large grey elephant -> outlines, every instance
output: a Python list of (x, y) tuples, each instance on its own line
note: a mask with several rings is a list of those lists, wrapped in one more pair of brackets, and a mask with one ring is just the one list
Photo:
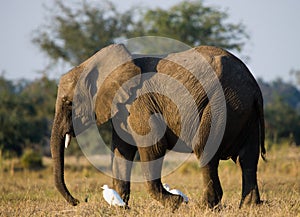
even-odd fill
[[(232, 159), (235, 163), (238, 159), (242, 172), (242, 193), (240, 205), (247, 204), (257, 204), (261, 203), (257, 182), (257, 166), (260, 153), (263, 158), (265, 154), (263, 100), (259, 86), (248, 69), (238, 58), (226, 51), (219, 48), (207, 46), (201, 46), (185, 51), (162, 56), (134, 56), (122, 45), (115, 44), (104, 48), (90, 58), (61, 77), (58, 89), (56, 109), (51, 138), (51, 149), (54, 166), (55, 185), (59, 191), (70, 204), (76, 205), (80, 202), (72, 196), (65, 185), (64, 176), (64, 147), (70, 143), (70, 138), (84, 131), (94, 122), (100, 125), (112, 119), (114, 123), (113, 128), (112, 149), (114, 156), (112, 164), (114, 188), (128, 205), (130, 192), (130, 177), (132, 162), (138, 150), (143, 163), (147, 189), (152, 197), (168, 207), (177, 208), (184, 199), (180, 196), (171, 194), (164, 189), (161, 182), (161, 170), (164, 156), (168, 150), (187, 152), (194, 152), (202, 168), (204, 193), (203, 202), (211, 208), (220, 203), (223, 193), (218, 175), (218, 166), (220, 160)], [(140, 76), (149, 72), (149, 76)], [(130, 130), (126, 130), (124, 126), (129, 126)], [(171, 91), (171, 95), (163, 94)], [(162, 114), (154, 117), (157, 113)]]

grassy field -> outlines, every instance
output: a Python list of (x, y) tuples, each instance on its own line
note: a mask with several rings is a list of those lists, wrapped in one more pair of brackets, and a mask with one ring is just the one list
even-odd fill
[[(268, 152), (268, 162), (266, 163), (261, 160), (259, 164), (258, 179), (261, 199), (265, 201), (263, 205), (238, 209), (241, 192), (241, 173), (239, 167), (231, 161), (222, 161), (219, 169), (221, 181), (224, 193), (222, 201), (222, 206), (215, 210), (211, 210), (201, 206), (199, 202), (202, 194), (202, 178), (195, 160), (190, 160), (172, 174), (163, 178), (163, 181), (183, 191), (191, 199), (188, 204), (182, 204), (180, 208), (173, 213), (169, 210), (165, 209), (148, 195), (142, 183), (132, 183), (132, 190), (130, 202), (129, 201), (130, 210), (125, 210), (108, 206), (102, 197), (101, 185), (106, 184), (111, 185), (111, 178), (100, 173), (95, 169), (88, 165), (83, 163), (80, 167), (75, 167), (71, 165), (66, 165), (65, 175), (67, 184), (73, 195), (82, 201), (77, 207), (69, 206), (55, 188), (53, 182), (51, 163), (50, 159), (44, 159), (45, 169), (38, 171), (13, 171), (9, 169), (10, 162), (2, 162), (2, 167), (0, 171), (0, 216), (136, 216), (173, 216), (292, 216), (300, 216), (300, 147), (284, 147), (280, 148), (274, 148)], [(72, 159), (66, 159), (67, 163), (72, 161)]]

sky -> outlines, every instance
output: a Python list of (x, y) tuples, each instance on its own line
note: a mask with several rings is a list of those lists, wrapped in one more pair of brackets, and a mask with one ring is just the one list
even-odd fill
[[(245, 62), (256, 78), (262, 78), (267, 81), (271, 81), (280, 78), (286, 81), (294, 81), (293, 77), (289, 73), (291, 69), (300, 70), (300, 44), (298, 40), (300, 39), (300, 0), (281, 0), (277, 1), (271, 0), (254, 0), (250, 1), (240, 0), (205, 0), (203, 4), (216, 7), (222, 10), (226, 10), (229, 15), (228, 21), (234, 23), (241, 22), (245, 25), (250, 37), (242, 54), (236, 54), (243, 60), (244, 55), (250, 57), (250, 61)], [(53, 5), (53, 0), (11, 0), (0, 2), (0, 26), (1, 30), (0, 37), (0, 75), (3, 74), (8, 79), (33, 79), (41, 77), (41, 72), (50, 61), (31, 41), (34, 31), (43, 24), (47, 23), (46, 12), (43, 3), (49, 6)], [(136, 5), (154, 8), (159, 7), (167, 8), (176, 3), (180, 2), (180, 0), (158, 0), (146, 1), (131, 0), (121, 1), (113, 0), (121, 11)], [(59, 68), (52, 76), (58, 78), (69, 70), (63, 67)], [(89, 1), (94, 2), (97, 0), (90, 0)]]

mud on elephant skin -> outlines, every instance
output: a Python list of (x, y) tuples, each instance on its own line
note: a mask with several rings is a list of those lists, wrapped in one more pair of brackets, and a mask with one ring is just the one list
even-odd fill
[[(184, 199), (180, 196), (171, 194), (164, 189), (161, 182), (161, 173), (163, 158), (167, 151), (172, 149), (177, 151), (194, 152), (202, 167), (201, 172), (203, 176), (203, 202), (210, 207), (217, 205), (221, 200), (223, 193), (218, 174), (219, 160), (231, 159), (240, 163), (242, 172), (242, 196), (240, 205), (261, 203), (257, 182), (257, 166), (260, 153), (263, 157), (265, 153), (264, 142), (264, 119), (262, 94), (254, 78), (244, 64), (236, 57), (222, 49), (208, 46), (200, 46), (183, 52), (171, 54), (163, 57), (134, 57), (126, 50), (125, 46), (115, 44), (102, 49), (90, 58), (61, 77), (58, 90), (55, 116), (51, 136), (51, 149), (54, 166), (55, 185), (59, 191), (70, 204), (76, 205), (80, 202), (72, 196), (65, 185), (64, 174), (64, 147), (69, 145), (70, 136), (74, 137), (89, 127), (91, 123), (96, 122), (99, 126), (111, 119), (121, 119), (120, 125), (113, 125), (112, 149), (114, 156), (112, 164), (113, 174), (113, 185), (127, 205), (130, 197), (130, 179), (132, 162), (137, 150), (143, 163), (147, 188), (151, 196), (167, 207), (178, 208)], [(211, 130), (215, 130), (215, 136), (220, 135), (220, 141), (214, 140), (216, 149), (211, 158), (205, 159), (206, 144), (211, 137)], [(151, 122), (153, 115), (159, 113), (165, 130), (161, 134), (159, 121)], [(130, 126), (130, 131), (125, 129), (126, 138), (119, 135), (118, 130), (123, 129), (125, 125)], [(176, 93), (176, 97), (160, 94), (161, 91)], [(193, 99), (193, 106), (187, 100), (186, 93)], [(217, 77), (214, 81), (210, 77), (212, 73)], [(148, 77), (143, 75), (148, 72), (153, 72)], [(222, 88), (217, 88), (216, 83), (216, 79)], [(194, 58), (195, 54), (202, 57), (200, 59)], [(175, 81), (180, 85), (173, 85), (171, 81)], [(143, 139), (150, 134), (155, 136)], [(147, 141), (155, 145), (146, 145)], [(223, 96), (224, 100), (223, 104), (220, 100)]]

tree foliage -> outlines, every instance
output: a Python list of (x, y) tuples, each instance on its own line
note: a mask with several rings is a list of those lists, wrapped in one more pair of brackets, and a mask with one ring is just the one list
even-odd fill
[(0, 112), (0, 148), (11, 155), (21, 155), (24, 148), (42, 144), (46, 142), (50, 135), (51, 120), (53, 119), (54, 110), (55, 102), (54, 104), (56, 89), (56, 82), (45, 77), (44, 77), (33, 82), (28, 82), (24, 81), (16, 83), (6, 80), (2, 75), (0, 78), (0, 105), (1, 103)]
[(204, 45), (210, 45), (217, 46), (229, 49), (234, 49), (241, 51), (244, 44), (243, 40), (249, 38), (245, 31), (245, 26), (240, 23), (236, 24), (226, 23), (228, 16), (226, 12), (218, 10), (214, 8), (205, 6), (201, 1), (184, 1), (168, 9), (163, 9), (159, 8), (146, 10), (146, 12), (142, 14), (142, 18), (138, 23), (138, 31), (134, 32), (134, 36), (147, 35), (163, 36), (173, 38), (183, 42), (191, 46)]
[(299, 112), (300, 112), (300, 92), (298, 88), (294, 85), (290, 83), (285, 82), (281, 79), (277, 79), (271, 82), (267, 83), (259, 79), (258, 82), (263, 93), (264, 100), (266, 105), (273, 103), (278, 100), (278, 97), (280, 97), (282, 101)]
[(56, 0), (57, 12), (49, 10), (51, 19), (47, 21), (44, 27), (39, 28), (36, 32), (36, 36), (33, 38), (33, 42), (39, 46), (52, 60), (56, 61), (60, 59), (73, 65), (77, 65), (89, 57), (100, 49), (108, 45), (113, 43), (115, 39), (119, 37), (127, 31), (127, 23), (131, 21), (130, 14), (124, 13), (119, 13), (114, 5), (107, 1), (101, 1), (96, 6), (86, 1), (80, 1), (80, 7), (69, 6), (61, 0)]
[(125, 39), (128, 38), (148, 35), (169, 37), (185, 43), (191, 46), (196, 45), (213, 45), (235, 50), (241, 51), (245, 41), (248, 37), (245, 31), (245, 26), (240, 23), (234, 24), (227, 22), (228, 14), (215, 8), (205, 6), (201, 1), (184, 1), (168, 9), (160, 9), (162, 8), (150, 9), (144, 8), (139, 10), (132, 8), (124, 12), (119, 12), (114, 4), (108, 1), (101, 1), (96, 4), (86, 1), (80, 1), (76, 7), (60, 0), (56, 0), (57, 10), (50, 12), (50, 19), (47, 20), (45, 26), (36, 31), (33, 42), (53, 60), (56, 61), (60, 59), (73, 65), (77, 65), (100, 49), (112, 43), (121, 38)]
[(289, 83), (285, 82), (280, 79), (267, 83), (260, 79), (258, 81), (262, 91), (265, 104), (265, 108), (266, 134), (267, 138), (273, 143), (279, 143), (283, 139), (288, 139), (292, 143), (300, 144), (300, 93), (299, 89), (295, 86)]

